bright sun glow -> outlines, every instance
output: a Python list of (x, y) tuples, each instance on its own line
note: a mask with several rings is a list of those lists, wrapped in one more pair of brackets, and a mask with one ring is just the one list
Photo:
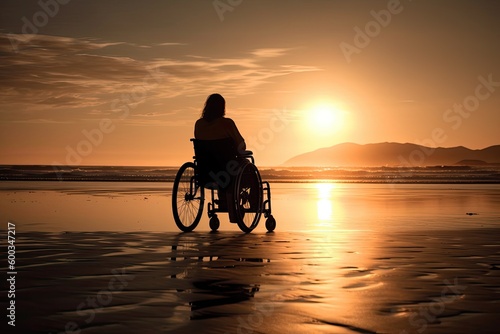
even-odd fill
[(316, 99), (311, 102), (303, 106), (301, 110), (301, 133), (303, 137), (301, 141), (306, 147), (305, 151), (323, 147), (328, 147), (337, 143), (344, 142), (350, 131), (351, 124), (349, 108), (340, 101), (325, 99)]
[(344, 125), (344, 111), (341, 110), (332, 105), (328, 104), (319, 104), (310, 109), (308, 117), (309, 122), (311, 127), (313, 131), (317, 131), (322, 133), (326, 132), (332, 134), (330, 133), (336, 132), (342, 129)]

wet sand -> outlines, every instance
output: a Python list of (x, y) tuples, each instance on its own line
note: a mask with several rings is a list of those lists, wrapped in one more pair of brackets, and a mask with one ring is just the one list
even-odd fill
[[(57, 191), (5, 189), (0, 195), (8, 207), (3, 207), (2, 220), (16, 218), (16, 328), (8, 327), (8, 333), (341, 333), (497, 333), (500, 313), (500, 231), (498, 213), (499, 189), (464, 187), (459, 189), (406, 187), (400, 189), (352, 187), (283, 185), (274, 187), (273, 198), (278, 225), (276, 232), (267, 234), (261, 225), (252, 234), (244, 234), (235, 227), (223, 222), (220, 232), (208, 233), (205, 218), (196, 232), (184, 234), (173, 231), (170, 213), (165, 212), (169, 199), (164, 187), (142, 188), (139, 184), (123, 191), (96, 189), (96, 185), (82, 190), (61, 185)], [(171, 225), (167, 231), (158, 223), (166, 220)], [(7, 310), (6, 298), (1, 298), (0, 309)], [(0, 263), (0, 271), (7, 273), (6, 260)], [(6, 240), (5, 226), (1, 227), (2, 240)], [(7, 296), (6, 284), (0, 294)], [(139, 216), (145, 220), (141, 223), (135, 222)]]
[(485, 229), (388, 234), (384, 236), (352, 231), (339, 231), (335, 234), (278, 232), (274, 233), (244, 234), (236, 232), (202, 233), (72, 233), (24, 233), (17, 239), (16, 332), (23, 333), (75, 332), (88, 333), (391, 333), (495, 333), (498, 324), (500, 285), (500, 229)]

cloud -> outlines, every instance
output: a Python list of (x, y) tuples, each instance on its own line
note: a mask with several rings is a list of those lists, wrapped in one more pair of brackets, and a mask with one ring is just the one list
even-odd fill
[[(315, 71), (319, 68), (291, 64), (283, 65), (263, 65), (263, 59), (285, 56), (289, 49), (258, 49), (249, 52), (250, 56), (235, 58), (211, 58), (193, 55), (174, 58), (156, 57), (164, 54), (164, 47), (180, 45), (179, 43), (164, 43), (148, 46), (139, 46), (122, 42), (109, 42), (86, 38), (78, 38), (40, 35), (0, 34), (0, 102), (10, 110), (20, 109), (40, 111), (68, 110), (86, 108), (90, 115), (98, 110), (105, 113), (113, 110), (113, 102), (117, 100), (130, 106), (135, 106), (150, 100), (158, 104), (163, 100), (180, 96), (199, 96), (214, 91), (223, 91), (234, 96), (252, 93), (258, 86), (270, 81), (274, 78), (302, 72)], [(106, 48), (125, 44), (133, 48), (148, 48), (149, 58), (133, 58), (132, 53), (122, 54), (108, 54)], [(37, 115), (32, 119), (48, 119), (49, 117)], [(158, 45), (162, 48), (161, 52), (155, 49)]]
[(257, 49), (251, 52), (251, 54), (257, 57), (279, 57), (284, 55), (291, 49), (279, 48), (260, 48), (262, 49)]
[(26, 119), (24, 120), (14, 120), (10, 122), (15, 123), (35, 124), (70, 124), (75, 122), (69, 121), (60, 121), (49, 119)]
[(170, 42), (166, 42), (164, 43), (158, 43), (154, 45), (157, 46), (183, 46), (188, 44), (182, 43)]

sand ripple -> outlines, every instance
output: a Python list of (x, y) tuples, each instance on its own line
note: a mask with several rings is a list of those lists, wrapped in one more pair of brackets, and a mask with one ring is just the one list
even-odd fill
[(500, 250), (497, 239), (500, 229), (478, 229), (463, 231), (431, 231), (385, 235), (368, 231), (336, 231), (335, 236), (311, 233), (242, 234), (238, 232), (202, 233), (24, 233), (18, 242), (17, 325), (22, 333), (64, 332), (65, 328), (72, 328), (83, 333), (377, 333), (468, 333), (479, 327), (483, 333), (496, 332), (500, 286)]

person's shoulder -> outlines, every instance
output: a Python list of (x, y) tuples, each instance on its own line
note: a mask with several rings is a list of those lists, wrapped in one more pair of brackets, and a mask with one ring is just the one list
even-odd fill
[(235, 124), (235, 123), (231, 118), (223, 117), (222, 116), (221, 121), (222, 123), (228, 125), (234, 126)]
[(199, 118), (197, 121), (196, 119), (195, 126), (199, 126), (198, 125), (206, 123), (206, 120), (202, 118)]

